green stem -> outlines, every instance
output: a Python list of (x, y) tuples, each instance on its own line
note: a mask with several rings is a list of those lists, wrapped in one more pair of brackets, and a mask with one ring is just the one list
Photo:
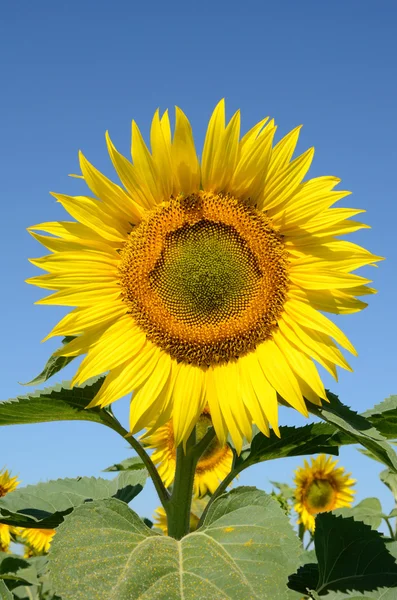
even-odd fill
[(152, 461), (150, 457), (146, 452), (140, 442), (130, 435), (126, 439), (144, 463), (147, 470), (152, 480), (164, 509), (170, 500), (170, 495), (165, 487), (156, 467)]
[(126, 439), (141, 459), (145, 466), (152, 480), (161, 502), (165, 509), (170, 500), (170, 495), (165, 487), (157, 470), (149, 455), (146, 452), (140, 442), (131, 435), (110, 412), (103, 410), (101, 414), (101, 417), (105, 424), (118, 433), (125, 439)]
[(393, 530), (389, 520), (387, 517), (384, 517), (384, 519), (386, 523), (389, 530), (390, 535), (391, 539), (393, 539), (394, 541), (395, 538)]
[(216, 499), (224, 493), (230, 484), (235, 478), (244, 468), (239, 469), (235, 469), (234, 466), (236, 458), (236, 454), (234, 454), (233, 466), (230, 472), (226, 477), (219, 485), (210, 499), (202, 514), (199, 522), (197, 527), (201, 527), (204, 521), (209, 509)]
[(303, 541), (305, 532), (305, 528), (303, 524), (301, 522), (298, 526), (298, 536), (302, 543), (303, 546)]
[(197, 453), (194, 453), (194, 448), (196, 444), (196, 432), (195, 427), (192, 432), (186, 443), (186, 448), (184, 449), (182, 444), (177, 447), (176, 456), (176, 468), (172, 494), (169, 502), (165, 507), (167, 515), (168, 535), (178, 540), (185, 536), (189, 532), (190, 526), (190, 516), (195, 468), (198, 460)]

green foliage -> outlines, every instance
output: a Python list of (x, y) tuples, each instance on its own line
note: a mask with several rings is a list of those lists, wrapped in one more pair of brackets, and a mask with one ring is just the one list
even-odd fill
[(379, 476), (381, 480), (389, 489), (392, 493), (396, 503), (397, 503), (397, 475), (390, 470), (386, 469), (379, 474)]
[(373, 529), (377, 529), (385, 516), (383, 513), (381, 504), (378, 498), (373, 497), (371, 498), (366, 498), (352, 508), (342, 508), (332, 511), (336, 516), (340, 515), (344, 517), (352, 517), (356, 520), (362, 521)]
[(105, 472), (115, 472), (144, 469), (145, 465), (139, 457), (130, 457), (120, 462), (110, 466), (103, 471)]
[(363, 416), (371, 421), (371, 422), (384, 437), (390, 439), (397, 439), (397, 395), (392, 395), (370, 409), (363, 413)]
[(21, 583), (29, 585), (38, 583), (37, 572), (35, 568), (26, 560), (20, 556), (0, 552), (0, 579), (5, 580), (9, 589), (13, 589), (17, 585)]
[(80, 506), (68, 516), (58, 530), (49, 559), (51, 577), (54, 587), (63, 600), (129, 600), (133, 598), (144, 598), (148, 600), (240, 600), (246, 598), (261, 600), (285, 600), (287, 575), (298, 565), (299, 543), (286, 517), (276, 502), (263, 492), (252, 488), (239, 488), (216, 500), (210, 509), (202, 527), (179, 541), (158, 534), (147, 528), (135, 513), (117, 500), (102, 500)]
[[(396, 600), (396, 588), (382, 588), (377, 590), (361, 594), (361, 593), (355, 591), (344, 593), (332, 592), (325, 597), (325, 600)], [(313, 596), (314, 600), (317, 597)]]
[(318, 423), (314, 423), (298, 428), (286, 426), (280, 428), (280, 438), (276, 436), (272, 430), (269, 438), (260, 432), (253, 437), (250, 447), (244, 448), (241, 454), (236, 461), (236, 469), (240, 470), (257, 463), (278, 458), (294, 456), (301, 456), (314, 453), (325, 452), (329, 454), (338, 454), (338, 447), (333, 441), (333, 437), (335, 429), (326, 424)]
[(19, 561), (20, 567), (16, 572), (15, 580), (7, 580), (7, 587), (12, 590), (13, 598), (20, 600), (62, 600), (59, 596), (54, 593), (48, 574), (48, 561), (46, 556), (40, 556), (24, 559), (19, 556), (14, 556), (13, 559)]
[[(30, 385), (38, 385), (45, 382), (51, 377), (69, 364), (76, 357), (55, 356), (55, 354), (51, 355), (43, 369), (40, 374), (30, 381), (21, 385), (27, 386)], [(75, 336), (67, 336), (62, 340), (62, 344), (64, 345), (75, 339)]]
[(96, 408), (86, 410), (86, 407), (95, 396), (103, 382), (103, 378), (99, 378), (82, 386), (71, 387), (67, 383), (59, 384), (31, 394), (0, 402), (0, 425), (8, 425), (37, 423), (68, 420), (86, 420), (104, 424), (110, 426), (111, 414), (108, 410)]
[(0, 600), (13, 600), (13, 596), (3, 581), (0, 580)]
[(334, 441), (340, 445), (345, 443), (349, 443), (345, 438), (346, 434), (353, 441), (362, 445), (393, 471), (397, 473), (397, 455), (392, 447), (367, 418), (358, 414), (345, 405), (341, 403), (336, 395), (329, 392), (326, 394), (330, 403), (324, 403), (321, 408), (310, 404), (310, 411), (338, 429), (343, 434), (337, 433), (333, 436)]
[[(317, 515), (314, 542), (318, 565), (310, 564), (304, 566), (299, 569), (296, 575), (291, 576), (289, 586), (294, 590), (304, 593), (308, 590), (314, 589), (321, 597), (331, 591), (347, 592), (353, 590), (361, 592), (367, 592), (382, 587), (388, 587), (392, 588), (397, 586), (397, 565), (393, 557), (389, 552), (381, 535), (362, 522), (328, 513)], [(317, 568), (317, 583), (315, 581)]]
[(34, 528), (55, 528), (63, 521), (64, 517), (76, 507), (88, 501), (113, 497), (127, 503), (133, 499), (142, 489), (148, 476), (146, 470), (122, 472), (115, 479), (109, 480), (91, 477), (84, 477), (76, 479), (61, 479), (19, 488), (0, 499), (0, 522), (16, 526)]

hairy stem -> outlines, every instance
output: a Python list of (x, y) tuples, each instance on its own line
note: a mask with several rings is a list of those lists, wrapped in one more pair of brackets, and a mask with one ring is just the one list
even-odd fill
[(201, 440), (196, 443), (196, 434), (194, 429), (186, 444), (186, 449), (181, 445), (177, 448), (175, 480), (174, 481), (172, 496), (166, 508), (168, 525), (168, 535), (176, 539), (180, 539), (190, 531), (190, 524), (191, 506), (195, 472), (198, 461), (213, 439), (215, 435), (215, 430), (211, 426)]
[(395, 536), (393, 530), (393, 529), (389, 520), (387, 517), (384, 517), (384, 519), (387, 525), (390, 535), (391, 539), (395, 540)]
[(102, 411), (102, 418), (108, 426), (118, 433), (125, 439), (126, 439), (141, 459), (145, 466), (152, 480), (161, 502), (165, 509), (170, 500), (170, 495), (165, 487), (155, 466), (150, 457), (138, 440), (135, 439), (120, 423), (114, 416), (114, 415), (109, 412)]
[(198, 460), (193, 450), (196, 442), (196, 432), (194, 428), (186, 444), (185, 450), (182, 444), (177, 447), (176, 456), (176, 468), (172, 494), (169, 502), (165, 508), (167, 515), (168, 531), (168, 535), (178, 540), (185, 536), (189, 532), (190, 526), (190, 516), (195, 468)]
[(236, 459), (236, 455), (234, 452), (234, 457), (233, 464), (232, 468), (230, 472), (226, 477), (219, 485), (210, 499), (202, 514), (199, 522), (198, 527), (202, 526), (209, 509), (216, 499), (223, 494), (226, 490), (228, 486), (243, 469), (243, 468), (238, 469), (234, 468), (234, 466)]

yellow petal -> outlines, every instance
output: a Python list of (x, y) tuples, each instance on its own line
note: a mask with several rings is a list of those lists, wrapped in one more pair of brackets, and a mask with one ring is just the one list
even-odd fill
[(175, 130), (171, 149), (173, 169), (175, 178), (174, 189), (174, 195), (181, 193), (187, 195), (198, 191), (200, 186), (200, 167), (195, 148), (191, 125), (182, 110), (176, 107), (176, 115)]
[(173, 399), (173, 411), (172, 415), (175, 444), (177, 446), (183, 442), (186, 442), (205, 406), (205, 397), (203, 392), (204, 374), (201, 368), (194, 366), (180, 364), (174, 386)]
[(151, 128), (150, 137), (153, 160), (158, 178), (159, 182), (158, 184), (162, 189), (162, 195), (164, 199), (168, 199), (171, 195), (173, 190), (173, 174), (171, 158), (171, 144), (169, 139), (167, 139), (163, 132), (159, 114), (159, 110), (157, 110), (154, 115)]
[(80, 165), (85, 181), (94, 194), (104, 202), (112, 211), (115, 215), (123, 214), (129, 223), (139, 223), (141, 219), (142, 211), (141, 207), (127, 194), (118, 186), (106, 177), (91, 164), (80, 151), (79, 155)]
[(271, 339), (256, 347), (256, 352), (258, 359), (266, 378), (283, 399), (305, 416), (309, 416), (302, 396), (301, 391), (294, 375), (287, 361), (275, 343)]

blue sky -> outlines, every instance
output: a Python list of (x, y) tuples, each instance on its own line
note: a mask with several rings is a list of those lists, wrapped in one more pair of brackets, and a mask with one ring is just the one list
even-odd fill
[[(395, 340), (397, 336), (395, 312), (397, 249), (395, 237), (397, 215), (395, 186), (396, 158), (396, 4), (390, 0), (377, 3), (366, 0), (323, 2), (202, 2), (189, 9), (186, 3), (153, 2), (145, 9), (137, 2), (71, 2), (7, 3), (2, 10), (0, 43), (2, 92), (0, 96), (1, 134), (1, 200), (2, 292), (0, 296), (2, 320), (2, 399), (29, 392), (17, 382), (30, 380), (39, 371), (59, 341), (39, 343), (65, 311), (61, 308), (34, 306), (41, 292), (23, 282), (37, 271), (26, 259), (43, 254), (40, 247), (26, 232), (28, 225), (64, 218), (63, 210), (47, 192), (80, 193), (80, 183), (66, 176), (77, 171), (77, 152), (80, 148), (95, 165), (113, 178), (112, 168), (106, 154), (104, 132), (108, 128), (117, 147), (127, 155), (130, 141), (130, 122), (133, 117), (147, 136), (153, 111), (179, 105), (192, 121), (197, 147), (201, 148), (208, 118), (219, 98), (226, 97), (228, 115), (241, 108), (244, 131), (267, 114), (277, 119), (280, 136), (299, 124), (304, 124), (298, 151), (314, 145), (317, 151), (310, 175), (332, 174), (341, 177), (343, 187), (354, 192), (343, 205), (367, 209), (365, 221), (372, 226), (352, 238), (387, 259), (377, 268), (361, 272), (372, 277), (379, 294), (370, 298), (370, 306), (360, 314), (335, 319), (355, 344), (360, 356), (351, 360), (355, 373), (341, 372), (339, 384), (325, 381), (344, 402), (360, 412), (397, 391)], [(6, 465), (26, 484), (58, 477), (99, 474), (103, 468), (131, 454), (125, 442), (108, 429), (92, 424), (74, 422), (1, 428), (1, 465)], [(358, 479), (357, 498), (378, 494), (388, 509), (392, 503), (388, 492), (376, 478), (380, 467), (350, 447), (341, 451), (342, 464)], [(239, 481), (269, 490), (269, 480), (289, 480), (300, 459), (286, 459), (252, 468)], [(134, 500), (134, 509), (149, 517), (158, 503), (151, 488)], [(303, 424), (304, 420), (291, 411), (281, 411), (281, 424)], [(128, 399), (116, 403), (117, 416), (126, 420)], [(52, 382), (69, 378), (74, 368), (70, 367)]]

